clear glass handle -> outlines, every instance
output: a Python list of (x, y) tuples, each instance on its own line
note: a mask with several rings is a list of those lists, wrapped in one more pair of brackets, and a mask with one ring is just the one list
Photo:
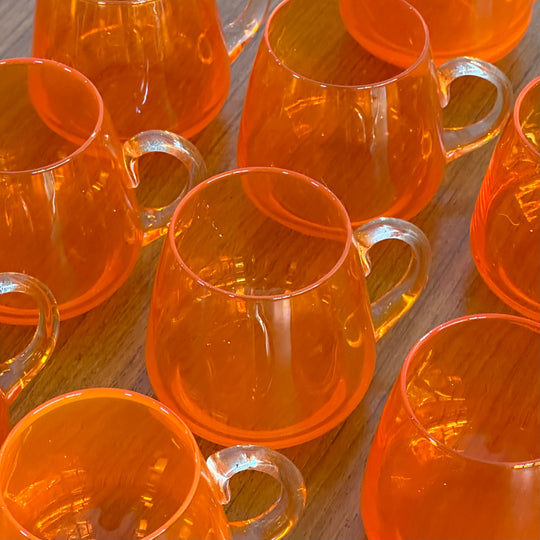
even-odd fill
[(188, 170), (189, 176), (187, 184), (183, 187), (179, 195), (167, 206), (160, 208), (143, 208), (140, 213), (145, 245), (166, 233), (171, 218), (177, 205), (188, 191), (207, 176), (206, 166), (202, 157), (197, 148), (189, 140), (170, 132), (158, 130), (151, 130), (139, 133), (125, 142), (123, 147), (125, 164), (132, 181), (132, 185), (135, 189), (139, 183), (137, 169), (137, 159), (146, 153), (157, 152), (170, 154), (180, 160)]
[(262, 24), (268, 12), (270, 4), (270, 0), (248, 0), (247, 5), (239, 16), (233, 21), (224, 26), (223, 30), (225, 43), (231, 63), (235, 60), (247, 44), (255, 35)]
[(446, 160), (450, 161), (481, 146), (498, 135), (507, 120), (512, 104), (512, 89), (511, 84), (506, 75), (500, 69), (489, 63), (472, 57), (458, 57), (447, 62), (438, 67), (439, 84), (441, 95), (441, 104), (444, 108), (450, 100), (450, 85), (455, 79), (465, 76), (474, 76), (487, 80), (497, 88), (497, 95), (495, 103), (487, 115), (481, 120), (465, 127), (453, 128), (445, 128), (443, 134), (443, 140), (446, 151)]
[(378, 300), (371, 304), (372, 316), (376, 340), (382, 337), (385, 333), (402, 315), (408, 311), (426, 285), (431, 265), (431, 250), (428, 240), (422, 231), (412, 223), (396, 218), (381, 217), (373, 220), (361, 226), (354, 231), (354, 238), (364, 269), (366, 276), (371, 272), (371, 263), (369, 257), (369, 249), (375, 244), (384, 240), (393, 239), (402, 241), (410, 246), (412, 254), (409, 266), (405, 274), (395, 286)]
[(230, 522), (229, 524), (234, 539), (270, 540), (282, 538), (293, 528), (303, 511), (305, 505), (306, 491), (303, 479), (300, 472), (292, 462), (281, 454), (265, 447), (250, 445), (238, 445), (216, 452), (207, 459), (207, 464), (213, 478), (219, 487), (223, 497), (221, 503), (226, 504), (230, 499), (229, 479), (238, 472), (249, 470), (256, 470), (270, 475), (278, 480), (282, 487), (280, 497), (267, 511), (255, 518), (244, 521)]
[(59, 328), (59, 316), (56, 301), (49, 289), (37, 279), (24, 274), (14, 273), (0, 273), (0, 295), (11, 293), (20, 293), (30, 296), (37, 306), (39, 314), (37, 326), (31, 341), (22, 353), (12, 358), (2, 362), (0, 374), (0, 388), (10, 404), (20, 392), (43, 367), (53, 351), (57, 340)]

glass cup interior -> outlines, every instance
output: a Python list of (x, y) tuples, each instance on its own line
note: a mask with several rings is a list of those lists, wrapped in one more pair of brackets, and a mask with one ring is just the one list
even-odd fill
[[(338, 3), (325, 0), (290, 0), (283, 3), (274, 11), (267, 24), (266, 37), (268, 46), (279, 62), (302, 77), (322, 84), (356, 86), (375, 84), (394, 78), (424, 55), (427, 45), (425, 26), (415, 10), (402, 1), (393, 1), (391, 10), (385, 8), (377, 2), (371, 2), (362, 12), (360, 32), (365, 36), (361, 41), (351, 35), (344, 26)], [(407, 60), (386, 52), (390, 46), (397, 52), (406, 47)], [(307, 103), (302, 106), (316, 105)]]
[(196, 487), (200, 464), (194, 440), (188, 430), (152, 400), (142, 401), (129, 393), (111, 392), (105, 393), (95, 390), (83, 396), (76, 393), (54, 400), (23, 420), (10, 435), (1, 454), (0, 473), (1, 499), (14, 520), (27, 531), (40, 538), (113, 538), (117, 540), (145, 537), (162, 526), (187, 503)]
[(498, 464), (540, 461), (540, 328), (537, 323), (516, 317), (496, 317), (488, 315), (453, 321), (430, 333), (411, 352), (401, 380), (401, 387), (407, 405), (426, 436), (456, 453), (471, 459)]
[(537, 160), (540, 153), (540, 78), (536, 78), (529, 86), (520, 97), (520, 101), (515, 112), (516, 117), (515, 122), (525, 143), (531, 148), (532, 152), (536, 154)]
[(319, 184), (299, 174), (267, 168), (240, 170), (213, 178), (195, 189), (182, 201), (173, 219), (174, 247), (180, 260), (190, 272), (213, 288), (240, 295), (266, 296), (285, 295), (300, 291), (317, 283), (339, 266), (346, 255), (351, 241), (351, 230), (346, 211), (333, 194)]
[(39, 170), (53, 166), (66, 159), (87, 142), (99, 125), (102, 113), (102, 105), (95, 89), (84, 77), (70, 69), (55, 62), (38, 60), (0, 61), (0, 173), (13, 173)]

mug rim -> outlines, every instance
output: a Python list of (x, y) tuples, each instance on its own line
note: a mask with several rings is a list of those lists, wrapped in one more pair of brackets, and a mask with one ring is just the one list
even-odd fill
[(424, 42), (422, 50), (415, 60), (407, 68), (403, 69), (395, 76), (372, 83), (362, 84), (339, 84), (322, 81), (308, 77), (289, 67), (285, 61), (279, 57), (271, 45), (269, 37), (269, 29), (272, 22), (277, 13), (288, 4), (296, 0), (282, 0), (269, 15), (264, 28), (263, 37), (267, 50), (277, 63), (296, 77), (320, 86), (339, 89), (369, 89), (383, 87), (396, 82), (406, 77), (411, 73), (429, 57), (430, 46), (429, 31), (428, 26), (418, 10), (413, 6), (404, 0), (395, 0), (411, 11), (419, 21), (424, 31)]
[(96, 100), (98, 107), (97, 118), (93, 130), (83, 143), (67, 156), (58, 161), (31, 169), (23, 170), (0, 170), (0, 174), (5, 175), (39, 174), (56, 169), (61, 166), (70, 161), (76, 156), (84, 152), (96, 138), (102, 127), (104, 114), (104, 104), (101, 95), (93, 83), (84, 75), (79, 71), (62, 63), (50, 59), (31, 57), (19, 57), (15, 58), (0, 59), (0, 71), (3, 65), (24, 65), (29, 66), (44, 65), (48, 65), (54, 69), (64, 71), (77, 79), (90, 90)]
[(530, 81), (520, 92), (515, 103), (513, 113), (513, 122), (520, 139), (525, 146), (538, 158), (540, 157), (540, 150), (534, 147), (529, 139), (525, 135), (523, 131), (520, 119), (521, 106), (527, 94), (535, 87), (540, 85), (540, 76), (537, 76)]
[[(97, 398), (110, 398), (130, 401), (166, 415), (168, 422), (175, 430), (179, 434), (190, 444), (189, 448), (192, 452), (194, 467), (192, 483), (189, 490), (182, 503), (172, 515), (159, 527), (144, 536), (141, 540), (153, 540), (166, 531), (185, 511), (191, 502), (200, 481), (201, 473), (201, 453), (192, 432), (182, 419), (171, 409), (164, 404), (149, 396), (128, 389), (99, 387), (91, 387), (62, 394), (46, 401), (30, 411), (12, 428), (0, 448), (0, 464), (12, 440), (22, 431), (30, 427), (36, 419), (46, 415), (53, 410), (65, 404), (66, 400), (78, 402), (85, 400)], [(30, 540), (43, 540), (29, 531), (13, 516), (5, 503), (3, 489), (0, 489), (0, 505), (4, 510), (8, 521)]]
[(407, 390), (407, 375), (410, 367), (420, 347), (445, 330), (450, 327), (477, 320), (496, 319), (527, 326), (532, 330), (540, 331), (540, 322), (522, 316), (499, 313), (480, 313), (471, 314), (452, 319), (436, 326), (416, 342), (407, 355), (399, 375), (398, 386), (401, 399), (410, 420), (423, 437), (428, 440), (438, 448), (461, 460), (476, 462), (508, 468), (540, 467), (540, 455), (529, 460), (513, 461), (495, 461), (476, 457), (469, 455), (465, 452), (458, 452), (429, 433), (414, 412), (409, 400)]
[(156, 3), (161, 0), (81, 0), (88, 3), (98, 4), (117, 5), (123, 4), (126, 5), (131, 5)]
[[(347, 212), (344, 206), (334, 193), (321, 183), (301, 173), (283, 168), (263, 166), (252, 166), (229, 170), (210, 177), (198, 184), (185, 195), (177, 206), (171, 219), (167, 234), (167, 240), (176, 261), (198, 284), (217, 293), (231, 297), (248, 300), (279, 300), (298, 296), (314, 289), (331, 278), (343, 264), (351, 248), (352, 242), (352, 226)], [(197, 273), (192, 270), (179, 253), (175, 240), (175, 233), (181, 212), (186, 203), (194, 197), (207, 186), (230, 178), (248, 173), (260, 173), (258, 172), (294, 176), (324, 193), (338, 209), (340, 214), (344, 217), (344, 221), (347, 231), (341, 254), (333, 266), (316, 280), (307, 285), (291, 291), (278, 294), (272, 294), (258, 295), (232, 292), (212, 284), (201, 278)]]

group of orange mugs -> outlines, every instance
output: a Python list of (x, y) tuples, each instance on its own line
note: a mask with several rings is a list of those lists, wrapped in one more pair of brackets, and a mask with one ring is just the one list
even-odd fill
[[(373, 377), (376, 341), (410, 308), (427, 283), (432, 252), (425, 234), (409, 221), (432, 200), (443, 177), (445, 164), (499, 136), (470, 221), (471, 250), (478, 270), (492, 291), (521, 315), (481, 314), (464, 316), (434, 328), (411, 349), (386, 404), (365, 471), (360, 503), (368, 538), (536, 538), (540, 529), (540, 216), (540, 76), (528, 82), (514, 102), (508, 77), (491, 63), (509, 52), (527, 31), (534, 0), (461, 1), (405, 0), (283, 0), (267, 17), (270, 0), (252, 0), (234, 22), (223, 26), (213, 0), (36, 0), (33, 57), (0, 61), (0, 322), (38, 325), (27, 350), (5, 363), (0, 379), (3, 412), (0, 457), (0, 538), (248, 538), (277, 539), (288, 533), (301, 516), (306, 494), (300, 471), (276, 450), (312, 440), (341, 423), (359, 404)], [(146, 339), (146, 369), (159, 401), (127, 390), (89, 389), (62, 395), (33, 410), (9, 431), (7, 408), (53, 353), (60, 321), (85, 313), (111, 296), (127, 279), (143, 246), (166, 235), (155, 279)], [(251, 72), (242, 113), (237, 150), (238, 169), (207, 177), (205, 162), (190, 140), (217, 116), (228, 94), (231, 64), (266, 19), (264, 33)], [(228, 480), (240, 470), (263, 470), (283, 484), (279, 501), (256, 519), (229, 523), (221, 507), (228, 499)], [(187, 181), (171, 204), (157, 208), (141, 207), (136, 196), (139, 157), (156, 152), (173, 155), (187, 168)], [(468, 126), (445, 128), (442, 119), (452, 81), (465, 75), (485, 79), (497, 95), (487, 116)], [(399, 283), (375, 303), (368, 298), (366, 278), (371, 271), (370, 248), (389, 238), (407, 243), (412, 259)], [(228, 447), (204, 461), (192, 433)]]

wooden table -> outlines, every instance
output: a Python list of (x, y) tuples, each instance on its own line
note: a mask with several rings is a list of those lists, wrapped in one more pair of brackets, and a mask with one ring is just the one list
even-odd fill
[[(311, 442), (282, 451), (302, 470), (307, 487), (307, 504), (304, 515), (290, 537), (296, 539), (357, 539), (365, 537), (359, 509), (360, 485), (371, 442), (388, 393), (411, 346), (431, 328), (454, 317), (477, 312), (512, 312), (487, 287), (477, 272), (469, 248), (469, 224), (474, 205), (495, 141), (449, 164), (440, 189), (430, 204), (412, 220), (427, 234), (433, 248), (433, 265), (428, 286), (410, 312), (378, 342), (376, 371), (367, 395), (347, 420), (327, 434)], [(158, 241), (142, 250), (137, 264), (127, 282), (107, 301), (87, 314), (62, 323), (58, 344), (49, 364), (23, 392), (12, 407), (11, 415), (13, 423), (43, 401), (64, 392), (91, 386), (124, 387), (149, 395), (153, 392), (146, 373), (144, 355), (145, 333), (153, 281), (162, 243)], [(260, 34), (233, 65), (230, 94), (219, 116), (193, 141), (204, 156), (211, 174), (235, 168), (235, 149), (243, 100), (250, 69), (256, 52)], [(34, 0), (0, 0), (0, 58), (30, 56)], [(515, 93), (540, 72), (540, 6), (537, 2), (529, 31), (516, 49), (496, 64), (510, 77)], [(262, 510), (275, 493), (275, 485), (258, 474), (242, 474), (233, 484), (233, 499), (227, 510), (231, 518), (252, 515)], [(470, 113), (466, 103), (458, 101), (463, 92), (473, 93), (481, 101), (485, 99), (476, 85), (466, 82), (456, 86), (455, 101), (447, 115), (457, 120)], [(222, 0), (221, 8), (225, 14), (242, 4), (241, 0)], [(197, 439), (206, 457), (219, 448), (208, 441)], [(28, 337), (28, 329), (10, 328), (10, 332), (21, 332), (21, 343)], [(374, 279), (369, 282), (370, 290), (375, 291), (381, 284)], [(3, 359), (12, 351), (1, 351)]]

